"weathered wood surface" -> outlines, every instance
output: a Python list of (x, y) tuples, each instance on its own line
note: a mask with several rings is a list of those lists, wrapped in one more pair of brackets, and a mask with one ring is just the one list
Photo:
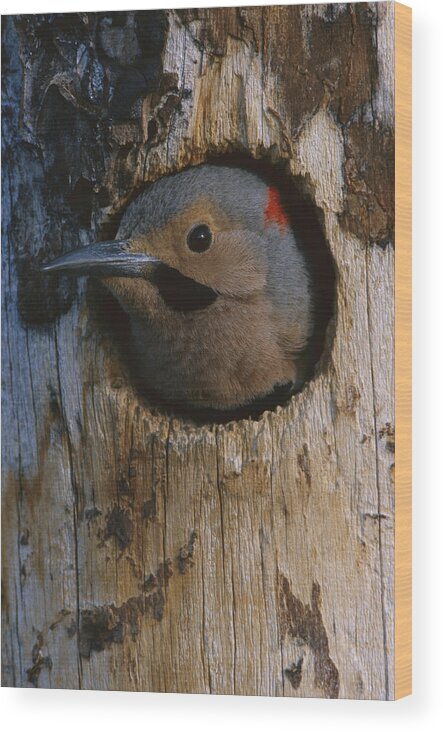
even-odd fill
[[(371, 698), (393, 697), (393, 70), (393, 8), (392, 4), (342, 5), (38, 16), (4, 20), (4, 103), (3, 376), (3, 684), (22, 686)], [(324, 228), (337, 269), (336, 313), (316, 375), (288, 405), (258, 419), (197, 427), (149, 408), (133, 390), (111, 336), (92, 313), (85, 282), (51, 289), (33, 273), (30, 262), (91, 241), (108, 227), (135, 189), (163, 174), (232, 149), (285, 162), (291, 174), (304, 177), (307, 188), (324, 214)]]

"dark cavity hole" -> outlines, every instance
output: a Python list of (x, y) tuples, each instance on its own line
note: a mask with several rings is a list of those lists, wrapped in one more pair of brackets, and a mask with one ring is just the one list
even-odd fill
[[(278, 164), (265, 160), (256, 160), (239, 153), (210, 157), (204, 162), (214, 165), (238, 167), (257, 173), (268, 185), (278, 188), (281, 202), (307, 264), (313, 288), (314, 329), (305, 352), (305, 377), (302, 387), (325, 366), (332, 341), (332, 328), (328, 327), (333, 321), (335, 306), (335, 265), (324, 232), (323, 212), (314, 204), (304, 178), (295, 178), (288, 173), (285, 163)], [(91, 311), (101, 332), (116, 346), (120, 365), (124, 373), (120, 384), (129, 379), (137, 389), (140, 398), (147, 408), (177, 416), (198, 425), (210, 423), (224, 423), (241, 419), (258, 419), (264, 411), (285, 405), (294, 393), (292, 385), (279, 386), (270, 394), (244, 406), (229, 411), (191, 407), (185, 403), (170, 402), (142, 386), (138, 377), (129, 342), (129, 320), (118, 303), (104, 286), (91, 279), (89, 284), (88, 298)], [(118, 229), (120, 216), (106, 224), (106, 230), (102, 231), (102, 239), (114, 238)], [(137, 197), (141, 190), (136, 190), (131, 200)]]

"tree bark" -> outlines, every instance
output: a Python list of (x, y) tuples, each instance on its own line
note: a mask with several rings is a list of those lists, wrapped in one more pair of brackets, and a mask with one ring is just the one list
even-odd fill
[[(3, 685), (24, 686), (383, 699), (393, 697), (393, 456), (394, 434), (393, 375), (393, 4), (386, 3), (7, 17), (4, 22), (3, 343), (4, 406), (3, 411)], [(322, 211), (322, 225), (336, 268), (335, 312), (315, 375), (288, 404), (254, 419), (201, 425), (162, 413), (140, 399), (127, 374), (125, 362), (105, 322), (112, 316), (95, 304), (86, 281), (50, 283), (37, 273), (36, 262), (115, 233), (119, 215), (136, 190), (159, 176), (234, 151), (284, 166)]]

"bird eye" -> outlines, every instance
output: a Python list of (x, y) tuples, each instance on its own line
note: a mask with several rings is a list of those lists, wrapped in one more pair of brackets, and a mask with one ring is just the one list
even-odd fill
[(187, 244), (190, 250), (194, 252), (201, 253), (207, 250), (210, 246), (212, 242), (212, 232), (206, 224), (202, 224), (196, 226), (189, 231), (187, 238)]

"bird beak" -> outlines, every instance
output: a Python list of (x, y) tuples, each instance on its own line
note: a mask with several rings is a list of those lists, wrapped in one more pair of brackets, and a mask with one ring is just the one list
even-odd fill
[(112, 240), (93, 244), (70, 252), (55, 259), (41, 267), (41, 271), (47, 273), (62, 272), (79, 276), (84, 275), (126, 277), (143, 277), (150, 266), (161, 263), (159, 259), (144, 253), (131, 250), (131, 243), (127, 240)]

